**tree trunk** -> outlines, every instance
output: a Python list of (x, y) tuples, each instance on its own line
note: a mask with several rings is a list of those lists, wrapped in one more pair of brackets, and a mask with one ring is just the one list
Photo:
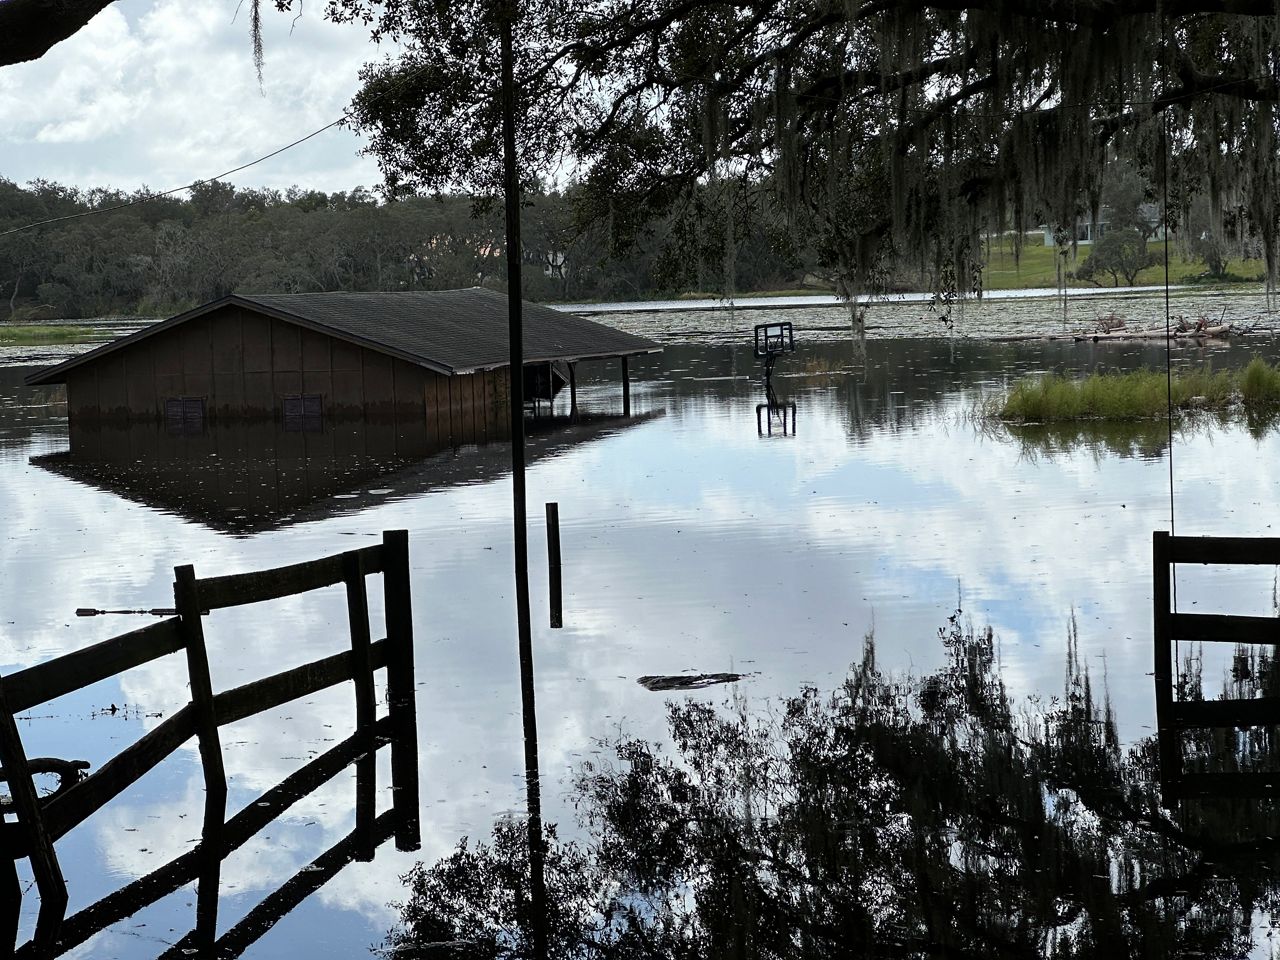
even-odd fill
[(20, 272), (14, 280), (13, 289), (9, 301), (9, 315), (8, 320), (12, 322), (16, 309), (15, 303), (23, 276)]

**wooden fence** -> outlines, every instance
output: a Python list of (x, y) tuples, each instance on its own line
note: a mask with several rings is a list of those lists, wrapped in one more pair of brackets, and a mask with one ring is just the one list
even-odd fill
[[(14, 953), (22, 894), (14, 861), (27, 856), (41, 900), (35, 934), (18, 955), (54, 956), (73, 948), (101, 929), (192, 880), (198, 881), (196, 927), (179, 946), (203, 956), (232, 956), (256, 939), (252, 931), (297, 893), (321, 882), (349, 859), (371, 860), (377, 845), (392, 834), (400, 850), (418, 850), (420, 838), (412, 625), (406, 531), (387, 531), (381, 544), (305, 563), (254, 573), (197, 579), (191, 565), (175, 568), (174, 598), (177, 615), (0, 679), (0, 754), (17, 822), (0, 822), (0, 954)], [(206, 791), (201, 841), (194, 850), (67, 919), (68, 895), (54, 844), (193, 737), (198, 740)], [(38, 798), (14, 715), (156, 659), (185, 650), (192, 700), (82, 781), (44, 800)], [(345, 583), (351, 649), (217, 694), (212, 690), (202, 617), (220, 609), (276, 599)], [(323, 856), (324, 864), (294, 878), (222, 938), (217, 937), (217, 907), (221, 862), (291, 805), (353, 763), (356, 767), (356, 824), (351, 836)], [(354, 684), (356, 732), (227, 820), (227, 787), (218, 728), (350, 680)], [(393, 809), (376, 817), (376, 750), (390, 743)], [(382, 573), (386, 637), (371, 641), (366, 576)], [(387, 669), (387, 716), (376, 717), (374, 671)]]
[(1176, 537), (1158, 530), (1153, 537), (1154, 591), (1154, 666), (1160, 781), (1166, 803), (1192, 797), (1272, 797), (1280, 795), (1280, 772), (1185, 773), (1183, 761), (1182, 732), (1189, 729), (1280, 725), (1280, 697), (1208, 700), (1180, 700), (1175, 697), (1176, 679), (1172, 645), (1176, 642), (1214, 642), (1275, 645), (1280, 642), (1280, 618), (1173, 612), (1171, 600), (1172, 575), (1175, 564), (1280, 565), (1280, 538)]

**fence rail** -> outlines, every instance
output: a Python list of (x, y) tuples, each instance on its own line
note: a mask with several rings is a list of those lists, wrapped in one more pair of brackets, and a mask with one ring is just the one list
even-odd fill
[(1221, 797), (1254, 798), (1280, 796), (1280, 772), (1190, 773), (1184, 770), (1183, 731), (1190, 729), (1280, 725), (1280, 697), (1211, 700), (1178, 700), (1173, 645), (1177, 642), (1252, 644), (1280, 644), (1280, 618), (1215, 614), (1181, 614), (1172, 611), (1172, 580), (1176, 564), (1267, 565), (1280, 564), (1280, 538), (1176, 537), (1162, 530), (1153, 533), (1153, 634), (1159, 776), (1166, 806), (1185, 798)]
[[(191, 565), (175, 567), (174, 598), (178, 615), (0, 679), (0, 757), (18, 820), (0, 823), (0, 956), (56, 956), (84, 942), (89, 936), (186, 883), (198, 881), (196, 927), (181, 944), (204, 955), (233, 955), (267, 929), (260, 922), (301, 890), (313, 889), (318, 877), (295, 878), (220, 940), (216, 934), (221, 862), (292, 804), (353, 763), (356, 767), (356, 830), (322, 857), (327, 870), (353, 859), (371, 860), (378, 845), (393, 834), (400, 850), (420, 847), (415, 692), (407, 533), (387, 530), (381, 544), (271, 570), (198, 579)], [(54, 844), (194, 737), (198, 739), (206, 790), (202, 834), (197, 848), (66, 919), (67, 891)], [(164, 656), (185, 651), (192, 700), (76, 785), (43, 802), (38, 798), (14, 715)], [(202, 619), (220, 609), (276, 599), (338, 585), (345, 587), (351, 648), (216, 694), (211, 683)], [(348, 681), (354, 686), (356, 733), (305, 766), (227, 821), (227, 785), (218, 728)], [(41, 902), (33, 940), (18, 949), (16, 943), (22, 895), (14, 861), (29, 858)], [(392, 810), (376, 817), (376, 751), (388, 743), (392, 754)], [(386, 637), (372, 642), (366, 577), (382, 573)], [(387, 670), (387, 716), (377, 718), (374, 673)]]

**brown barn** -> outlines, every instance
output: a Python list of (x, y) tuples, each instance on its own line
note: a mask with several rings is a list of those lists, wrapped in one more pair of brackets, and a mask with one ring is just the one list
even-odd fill
[[(501, 430), (508, 419), (509, 375), (506, 295), (481, 288), (427, 292), (234, 295), (168, 319), (27, 377), (27, 384), (66, 383), (69, 416), (73, 423), (184, 422), (278, 419), (303, 423), (334, 419), (425, 420), (433, 437), (467, 443)], [(627, 357), (660, 351), (658, 344), (573, 315), (528, 303), (524, 304), (525, 395), (536, 391), (545, 397), (567, 379), (576, 395), (575, 366), (580, 360), (621, 360), (625, 407), (629, 410)]]

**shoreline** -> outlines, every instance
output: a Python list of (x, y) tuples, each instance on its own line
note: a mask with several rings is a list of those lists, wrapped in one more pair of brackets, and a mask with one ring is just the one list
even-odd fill
[[(691, 310), (726, 311), (782, 310), (830, 307), (847, 308), (848, 302), (835, 294), (794, 294), (796, 295), (729, 298), (673, 299), (642, 301), (548, 303), (543, 305), (568, 313), (587, 314), (674, 312)], [(1164, 285), (1100, 288), (1073, 287), (1060, 290), (1053, 288), (1033, 288), (985, 291), (981, 299), (971, 298), (966, 302), (974, 303), (1003, 300), (1057, 300), (1063, 296), (1074, 299), (1141, 297), (1164, 292)], [(908, 304), (929, 304), (934, 302), (934, 294), (925, 292), (906, 292), (866, 297), (855, 301), (861, 306)], [(1181, 284), (1168, 287), (1171, 292), (1195, 291), (1197, 287)]]

